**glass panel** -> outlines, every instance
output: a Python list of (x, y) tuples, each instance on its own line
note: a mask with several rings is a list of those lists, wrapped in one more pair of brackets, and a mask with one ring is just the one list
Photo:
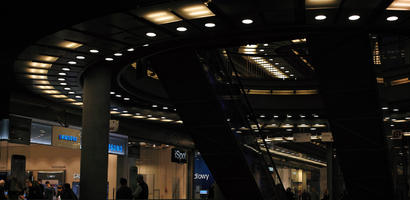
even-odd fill
[(38, 123), (32, 123), (31, 132), (30, 142), (33, 143), (48, 145), (51, 145), (52, 133), (52, 127), (49, 125), (42, 124)]

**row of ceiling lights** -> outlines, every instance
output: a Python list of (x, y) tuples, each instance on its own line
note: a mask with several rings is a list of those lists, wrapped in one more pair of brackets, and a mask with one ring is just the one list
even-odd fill
[[(301, 117), (299, 118), (304, 118), (308, 116), (303, 114), (302, 114), (298, 115)], [(319, 115), (315, 114), (313, 114), (311, 115), (315, 118), (319, 118)], [(291, 118), (294, 117), (290, 114), (287, 114), (286, 117), (287, 118)], [(262, 118), (266, 118), (266, 115), (262, 114), (258, 117)], [(279, 115), (273, 115), (274, 118), (279, 118)]]
[[(323, 21), (323, 20), (327, 19), (327, 16), (322, 14), (315, 16), (315, 20), (319, 21)], [(352, 15), (347, 18), (351, 21), (356, 21), (360, 19), (360, 15)], [(394, 21), (396, 21), (400, 18), (397, 16), (390, 16), (386, 18), (386, 20), (391, 22)]]

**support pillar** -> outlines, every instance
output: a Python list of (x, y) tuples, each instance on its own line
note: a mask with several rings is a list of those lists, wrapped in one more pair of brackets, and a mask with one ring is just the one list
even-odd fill
[(84, 76), (83, 99), (82, 133), (81, 146), (82, 144), (81, 155), (81, 171), (80, 194), (80, 199), (107, 199), (107, 180), (108, 158), (109, 121), (110, 117), (109, 109), (110, 107), (110, 100), (111, 70), (110, 68), (106, 66), (90, 68)]

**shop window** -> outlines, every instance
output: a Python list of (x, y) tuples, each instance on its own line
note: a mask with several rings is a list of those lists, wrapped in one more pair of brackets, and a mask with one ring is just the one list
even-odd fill
[(38, 123), (32, 123), (30, 141), (32, 143), (48, 145), (51, 145), (52, 133), (52, 126)]

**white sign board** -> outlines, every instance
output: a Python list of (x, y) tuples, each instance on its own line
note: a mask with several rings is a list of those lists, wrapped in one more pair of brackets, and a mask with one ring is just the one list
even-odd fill
[(294, 141), (295, 142), (310, 142), (311, 140), (311, 134), (309, 133), (295, 133), (294, 135), (293, 133)]
[(110, 132), (117, 132), (118, 130), (119, 124), (119, 120), (110, 120), (109, 124), (110, 130)]
[(321, 141), (324, 142), (333, 142), (333, 137), (331, 132), (322, 132), (321, 135)]

